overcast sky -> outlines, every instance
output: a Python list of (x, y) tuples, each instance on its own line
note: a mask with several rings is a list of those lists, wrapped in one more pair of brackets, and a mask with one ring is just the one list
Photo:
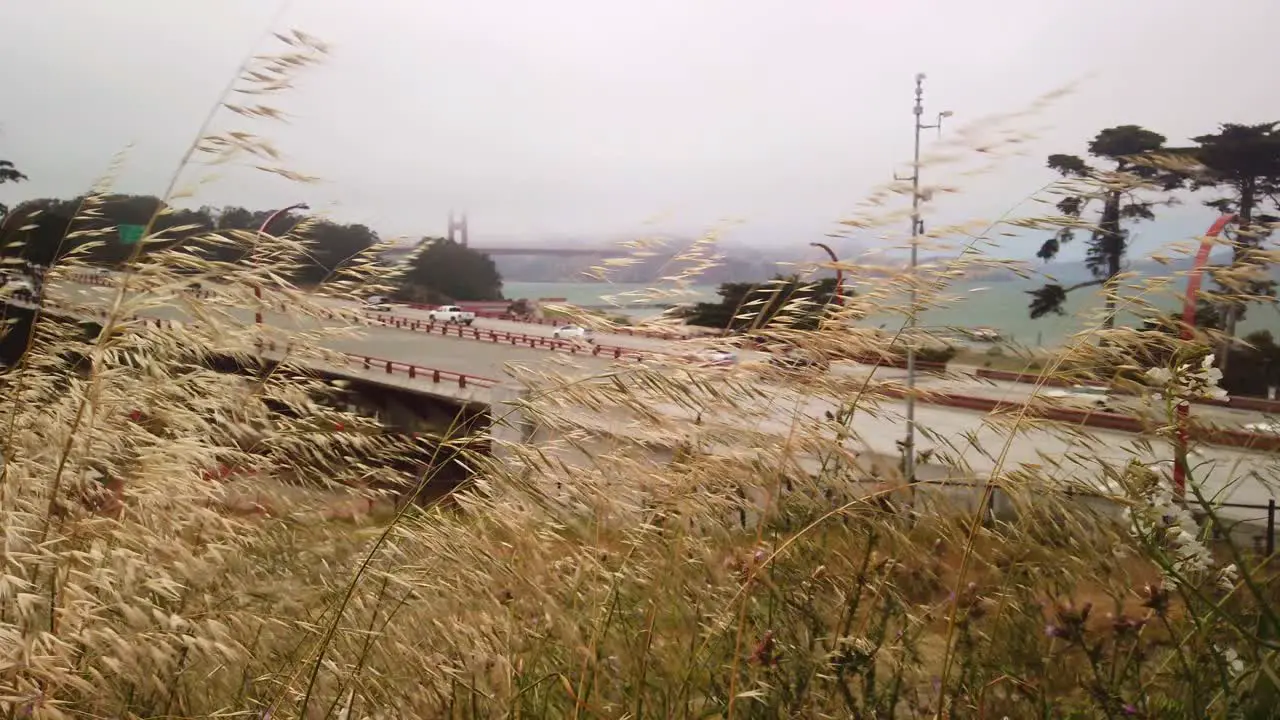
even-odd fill
[[(1125, 123), (1142, 124), (1177, 141), (1215, 129), (1216, 123), (1280, 119), (1274, 72), (1280, 65), (1280, 3), (1253, 0), (1188, 0), (903, 0), (893, 3), (860, 0), (293, 0), (275, 28), (298, 28), (332, 43), (331, 60), (304, 76), (280, 104), (293, 115), (291, 125), (262, 128), (287, 155), (290, 168), (325, 178), (322, 185), (302, 187), (260, 174), (236, 171), (200, 191), (202, 202), (268, 208), (304, 200), (345, 220), (365, 222), (386, 235), (442, 234), (450, 207), (467, 209), (474, 243), (565, 236), (609, 236), (646, 231), (691, 232), (729, 216), (745, 221), (740, 237), (788, 244), (817, 239), (911, 156), (913, 75), (926, 71), (926, 117), (951, 109), (956, 127), (994, 113), (1017, 112), (1048, 91), (1081, 79), (1080, 88), (1025, 125), (1043, 129), (1026, 153), (976, 181), (948, 210), (968, 216), (996, 215), (1051, 178), (1042, 161), (1047, 152), (1079, 152), (1099, 128)], [(117, 190), (159, 194), (205, 115), (242, 59), (254, 47), (281, 7), (273, 0), (6, 0), (0, 2), (1, 158), (13, 159), (32, 181), (0, 188), (0, 200), (76, 195), (104, 172), (114, 154), (132, 144)], [(1186, 206), (1142, 232), (1150, 237), (1209, 224), (1208, 211)], [(243, 125), (228, 115), (221, 127)]]

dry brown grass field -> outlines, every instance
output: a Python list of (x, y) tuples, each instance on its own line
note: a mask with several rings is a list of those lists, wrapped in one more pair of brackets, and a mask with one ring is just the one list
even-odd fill
[[(1193, 463), (1186, 505), (1172, 502), (1163, 468), (1121, 461), (1098, 471), (1108, 496), (1082, 504), (1050, 466), (1003, 462), (1009, 446), (1034, 425), (1027, 417), (974, 415), (974, 438), (932, 438), (939, 447), (975, 439), (981, 427), (998, 427), (1005, 444), (986, 448), (995, 469), (970, 469), (976, 450), (929, 461), (952, 476), (980, 482), (950, 495), (913, 488), (893, 461), (872, 477), (857, 453), (861, 423), (886, 391), (875, 379), (855, 383), (818, 371), (729, 373), (676, 359), (651, 359), (619, 365), (589, 383), (568, 369), (528, 368), (510, 381), (526, 389), (519, 411), (530, 421), (561, 428), (552, 442), (497, 443), (496, 454), (471, 458), (478, 480), (442, 502), (430, 472), (410, 474), (357, 460), (371, 450), (410, 453), (371, 422), (315, 399), (331, 387), (303, 370), (328, 334), (354, 331), (329, 323), (305, 334), (237, 323), (229, 311), (263, 302), (288, 304), (298, 317), (325, 317), (315, 293), (344, 299), (385, 291), (394, 278), (377, 267), (375, 248), (308, 293), (279, 280), (307, 251), (306, 223), (285, 238), (239, 233), (240, 263), (212, 263), (183, 247), (136, 253), (122, 273), (103, 333), (90, 338), (49, 316), (35, 325), (28, 353), (0, 379), (0, 422), (4, 432), (4, 476), (0, 477), (0, 715), (5, 718), (1272, 718), (1279, 699), (1280, 604), (1270, 561), (1245, 542), (1216, 537), (1221, 512)], [(894, 337), (850, 330), (850, 323), (878, 308), (919, 309), (903, 304), (909, 287), (919, 290), (919, 307), (947, 298), (947, 284), (986, 258), (995, 235), (1066, 223), (1052, 208), (1057, 196), (1080, 188), (1049, 185), (998, 221), (929, 228), (931, 254), (949, 250), (958, 258), (894, 277), (859, 278), (860, 267), (844, 267), (856, 296), (826, 308), (817, 330), (794, 330), (787, 319), (813, 309), (791, 306), (759, 331), (834, 359), (883, 352)], [(1036, 360), (1036, 368), (1009, 355), (970, 357), (973, 364), (1052, 374), (1064, 367), (1157, 368), (1146, 442), (1175, 458), (1177, 405), (1212, 391), (1214, 373), (1202, 360), (1217, 339), (1108, 328)], [(215, 110), (165, 198), (179, 199), (193, 179), (193, 160), (247, 161), (303, 183), (308, 179), (277, 166), (270, 98), (325, 56), (324, 44), (302, 32), (278, 36), (281, 47), (250, 62), (236, 87), (256, 90), (253, 103)], [(935, 191), (963, 193), (962, 179), (1017, 151), (1024, 120), (1042, 111), (1054, 94), (1024, 112), (986, 121), (942, 143), (930, 171), (946, 180)], [(288, 363), (261, 376), (235, 376), (206, 369), (204, 354), (250, 356), (263, 336), (293, 345)], [(845, 226), (888, 232), (907, 223), (894, 206), (908, 189), (895, 182), (871, 196)], [(702, 418), (746, 417), (748, 405), (770, 404), (774, 425), (729, 432), (711, 422), (696, 425), (656, 411), (661, 404), (696, 410)], [(617, 436), (600, 445), (592, 413), (627, 410), (647, 416), (646, 443)], [(1109, 288), (1134, 306), (1161, 293), (1177, 293), (1183, 279), (1120, 281)], [(672, 284), (693, 281), (714, 250), (714, 235), (677, 259)], [(162, 330), (129, 320), (150, 307), (181, 306), (197, 320)], [(183, 291), (193, 268), (222, 289), (197, 302)], [(1134, 192), (1158, 192), (1135, 174), (1079, 179), (1078, 184), (1127, 183)], [(811, 418), (787, 396), (834, 402), (837, 412)], [(50, 272), (52, 283), (82, 262), (74, 253)], [(1063, 435), (1088, 436), (1089, 428), (1048, 426)], [(88, 218), (110, 178), (80, 210)], [(984, 511), (999, 491), (1004, 510)]]

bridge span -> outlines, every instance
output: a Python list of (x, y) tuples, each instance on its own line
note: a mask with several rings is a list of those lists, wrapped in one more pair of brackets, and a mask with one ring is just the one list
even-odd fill
[(549, 248), (527, 247), (498, 247), (468, 246), (473, 250), (492, 256), (560, 256), (564, 257), (577, 256), (606, 257), (619, 254), (619, 250), (615, 248), (606, 249), (600, 248)]

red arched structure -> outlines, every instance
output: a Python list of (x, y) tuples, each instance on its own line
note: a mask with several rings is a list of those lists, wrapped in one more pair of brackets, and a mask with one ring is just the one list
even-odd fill
[(843, 273), (841, 269), (838, 265), (839, 261), (835, 253), (827, 244), (818, 242), (811, 242), (809, 245), (823, 249), (830, 257), (833, 263), (837, 264), (836, 271), (835, 297), (837, 305), (843, 305), (842, 284)]
[[(1182, 339), (1188, 340), (1192, 338), (1199, 290), (1202, 283), (1203, 270), (1214, 245), (1213, 239), (1219, 236), (1236, 217), (1235, 213), (1223, 213), (1214, 223), (1206, 233), (1195, 257), (1190, 275), (1184, 300), (1181, 334)], [(1173, 473), (1174, 494), (1181, 501), (1185, 496), (1185, 485), (1187, 469), (1187, 436), (1186, 427), (1189, 416), (1189, 403), (1178, 405), (1177, 437)]]

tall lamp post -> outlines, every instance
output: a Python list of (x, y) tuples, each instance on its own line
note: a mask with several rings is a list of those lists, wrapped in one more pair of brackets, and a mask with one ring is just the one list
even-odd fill
[[(310, 210), (309, 205), (305, 203), (296, 203), (296, 204), (277, 210), (267, 217), (260, 226), (258, 230), (259, 240), (265, 235), (270, 224), (278, 217), (286, 214), (294, 210)], [(255, 324), (261, 325), (263, 321), (261, 309), (262, 292), (260, 285), (255, 284), (255, 298), (259, 301), (259, 305), (255, 312)]]
[(912, 185), (912, 196), (910, 262), (911, 283), (910, 290), (910, 311), (904, 336), (907, 342), (906, 438), (903, 444), (905, 480), (914, 483), (916, 462), (915, 445), (915, 411), (916, 355), (913, 338), (917, 312), (918, 296), (915, 279), (918, 262), (919, 235), (924, 230), (919, 210), (920, 202), (920, 151), (922, 130), (937, 128), (940, 134), (943, 119), (952, 115), (951, 110), (938, 113), (936, 121), (933, 125), (922, 124), (923, 108), (923, 82), (927, 75), (919, 72), (915, 77), (914, 129), (914, 146), (911, 181)]

